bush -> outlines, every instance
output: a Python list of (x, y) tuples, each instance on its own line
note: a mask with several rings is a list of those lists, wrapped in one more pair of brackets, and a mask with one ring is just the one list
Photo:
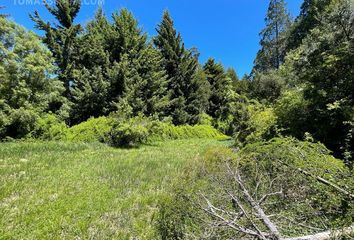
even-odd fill
[(256, 73), (252, 82), (252, 96), (260, 101), (264, 101), (271, 102), (271, 103), (277, 100), (281, 94), (284, 88), (286, 83), (284, 78), (282, 77), (280, 73), (274, 70), (272, 70), (265, 73), (260, 73), (258, 72)]
[(10, 110), (8, 106), (3, 102), (5, 101), (0, 100), (0, 139), (1, 139), (5, 138), (7, 130), (7, 127), (11, 122), (9, 115), (9, 110)]
[[(241, 150), (240, 155), (244, 160), (244, 168), (247, 174), (251, 174), (256, 165), (261, 166), (265, 174), (277, 176), (276, 185), (284, 190), (284, 195), (278, 204), (273, 207), (278, 211), (285, 206), (294, 219), (307, 218), (309, 225), (314, 224), (319, 221), (326, 221), (328, 226), (335, 228), (352, 222), (354, 207), (350, 202), (346, 195), (342, 194), (331, 187), (319, 182), (315, 177), (321, 177), (347, 190), (352, 193), (354, 192), (354, 180), (350, 171), (342, 161), (332, 156), (330, 151), (323, 144), (297, 140), (293, 138), (275, 138), (267, 142), (251, 144)], [(325, 211), (325, 216), (322, 220), (317, 214), (323, 211)], [(311, 177), (298, 170), (301, 169), (311, 174)]]
[(185, 194), (183, 193), (180, 194), (177, 189), (177, 193), (173, 194), (173, 196), (164, 197), (159, 200), (159, 210), (155, 216), (156, 220), (156, 227), (161, 239), (164, 240), (177, 240), (184, 239), (187, 228), (191, 222), (192, 213), (195, 209), (189, 201), (185, 198)]
[(240, 126), (237, 131), (235, 135), (236, 145), (241, 147), (246, 145), (250, 143), (254, 143), (258, 141), (263, 141), (268, 140), (275, 136), (277, 132), (276, 119), (277, 119), (275, 114), (273, 108), (268, 108), (257, 103), (255, 104), (251, 104), (247, 106), (247, 111), (245, 119), (241, 123), (240, 121)]
[[(66, 124), (60, 120), (55, 114), (47, 114), (41, 117), (35, 115), (31, 115), (29, 111), (22, 111), (21, 114), (16, 112), (8, 117), (0, 111), (0, 123), (3, 123), (0, 129), (0, 133), (4, 132), (1, 136), (18, 137), (19, 135), (44, 140), (57, 140), (79, 142), (103, 142), (116, 147), (134, 147), (141, 144), (152, 143), (158, 141), (197, 138), (210, 138), (223, 140), (228, 138), (210, 125), (198, 125), (192, 126), (188, 125), (180, 126), (175, 126), (171, 123), (156, 120), (142, 116), (127, 119), (120, 117), (105, 117), (93, 118), (74, 126), (68, 128)], [(14, 125), (11, 124), (17, 124), (19, 133), (15, 132), (15, 128), (12, 130), (11, 135), (7, 135)]]
[(279, 126), (283, 131), (284, 133), (289, 134), (300, 139), (304, 136), (304, 133), (310, 131), (310, 125), (308, 121), (310, 115), (309, 108), (309, 103), (304, 98), (302, 89), (295, 89), (291, 90), (284, 92), (284, 93), (275, 105), (274, 111), (277, 117), (277, 122)]
[(114, 126), (107, 136), (108, 143), (113, 146), (135, 146), (146, 143), (152, 143), (157, 141), (172, 140), (197, 138), (210, 138), (222, 140), (229, 138), (224, 135), (210, 125), (199, 125), (191, 126), (189, 125), (175, 126), (171, 123), (163, 122), (140, 116), (123, 121), (119, 120), (115, 121)]
[(79, 142), (105, 142), (105, 136), (111, 131), (114, 121), (114, 119), (109, 117), (100, 117), (98, 118), (91, 118), (86, 121), (72, 127), (68, 129), (66, 137), (66, 140), (70, 141)]
[(199, 114), (198, 117), (197, 124), (200, 125), (209, 125), (211, 126), (213, 122), (213, 118), (209, 115), (205, 113), (201, 113), (203, 114)]
[(229, 138), (223, 134), (219, 131), (209, 125), (199, 125), (191, 126), (189, 125), (175, 126), (172, 124), (160, 122), (155, 121), (151, 123), (149, 130), (149, 140), (152, 141), (175, 140), (180, 139), (203, 138), (208, 138), (222, 140)]
[(46, 115), (38, 119), (35, 130), (31, 133), (32, 137), (43, 140), (65, 140), (68, 133), (68, 128), (65, 123), (60, 121), (56, 116), (57, 115), (50, 114), (46, 114)]
[[(208, 239), (216, 239), (243, 238), (236, 231), (226, 228), (215, 228), (213, 232), (209, 231), (211, 223), (215, 223), (215, 219), (200, 208), (206, 204), (203, 194), (217, 208), (232, 212), (236, 211), (232, 203), (229, 193), (233, 193), (241, 198), (242, 194), (235, 186), (234, 178), (230, 174), (229, 169), (240, 172), (245, 186), (255, 199), (260, 199), (264, 194), (281, 191), (283, 192), (278, 195), (269, 196), (269, 201), (263, 203), (262, 207), (266, 214), (280, 217), (272, 217), (272, 221), (278, 226), (282, 236), (295, 236), (313, 234), (315, 230), (303, 226), (310, 226), (317, 227), (321, 224), (329, 228), (339, 228), (351, 225), (353, 220), (354, 205), (349, 198), (335, 189), (318, 181), (315, 177), (309, 176), (301, 172), (299, 168), (334, 183), (350, 192), (354, 192), (354, 183), (351, 172), (342, 161), (331, 156), (330, 151), (320, 143), (305, 142), (296, 140), (292, 138), (275, 138), (269, 141), (250, 144), (237, 153), (226, 147), (212, 148), (207, 151), (201, 161), (197, 162), (192, 168), (184, 169), (187, 175), (183, 175), (178, 182), (178, 191), (172, 190), (174, 196), (161, 204), (158, 225), (161, 235), (177, 233), (177, 237), (164, 239), (185, 239), (187, 235), (196, 240), (209, 233)], [(242, 202), (243, 205), (248, 207), (247, 202)], [(189, 210), (192, 205), (194, 210)], [(227, 162), (230, 168), (226, 167)]]
[(5, 125), (1, 128), (3, 128), (3, 137), (7, 137), (19, 139), (28, 137), (30, 133), (34, 130), (36, 126), (37, 120), (39, 118), (38, 113), (37, 113), (33, 110), (28, 109), (28, 110), (25, 109), (21, 107), (22, 108), (16, 109), (12, 109), (7, 113), (4, 115), (8, 114), (8, 117), (0, 117), (3, 119), (1, 121), (5, 122)]
[(133, 118), (125, 122), (115, 122), (112, 127), (110, 131), (106, 135), (106, 142), (112, 146), (117, 147), (135, 147), (141, 144), (146, 143), (149, 133), (147, 126), (150, 123), (141, 117), (136, 117), (138, 118)]
[(77, 142), (105, 142), (105, 136), (111, 131), (113, 124), (114, 120), (108, 117), (90, 118), (90, 119), (77, 125), (70, 127), (70, 128), (55, 115), (51, 114), (47, 114), (37, 120), (36, 127), (33, 132), (32, 130), (31, 136), (38, 139), (45, 140), (57, 140)]
[(244, 126), (244, 122), (249, 119), (248, 106), (252, 104), (255, 100), (249, 100), (246, 96), (237, 94), (235, 93), (232, 97), (233, 100), (229, 103), (227, 107), (228, 109), (228, 114), (225, 114), (225, 115), (218, 119), (214, 119), (213, 124), (214, 127), (219, 130), (223, 133), (227, 135), (232, 136), (239, 131), (242, 131)]

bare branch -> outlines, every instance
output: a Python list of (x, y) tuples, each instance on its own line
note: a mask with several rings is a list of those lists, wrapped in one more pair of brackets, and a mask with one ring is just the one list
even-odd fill
[[(352, 201), (354, 202), (354, 194), (353, 194), (337, 185), (319, 176), (317, 176), (307, 171), (300, 168), (295, 168), (294, 166), (294, 169), (303, 174), (307, 176), (311, 177), (315, 179), (319, 182), (331, 187), (336, 190), (336, 191), (345, 195)], [(282, 162), (281, 163), (289, 167), (291, 167), (289, 164)]]
[(272, 193), (265, 194), (258, 202), (259, 205), (262, 205), (263, 202), (265, 202), (265, 200), (269, 197), (277, 195), (279, 195), (283, 194), (283, 192), (281, 189), (280, 191)]
[(239, 207), (241, 210), (244, 216), (250, 221), (252, 225), (258, 233), (259, 234), (259, 238), (262, 239), (266, 239), (266, 237), (264, 235), (257, 226), (252, 220), (249, 216), (247, 212), (237, 197), (236, 197), (230, 193), (229, 194), (230, 196)]
[[(207, 206), (198, 204), (204, 211), (213, 218), (212, 223), (209, 222), (208, 235), (216, 234), (217, 228), (227, 228), (232, 229), (240, 234), (234, 237), (238, 239), (247, 235), (252, 239), (267, 240), (326, 240), (335, 235), (349, 234), (354, 233), (354, 225), (350, 228), (346, 228), (341, 230), (320, 232), (316, 234), (300, 237), (288, 238), (282, 237), (278, 228), (271, 216), (279, 216), (286, 219), (282, 222), (290, 228), (296, 225), (316, 231), (323, 231), (327, 227), (320, 228), (309, 226), (278, 214), (270, 213), (268, 216), (263, 209), (270, 197), (283, 194), (283, 189), (276, 192), (265, 193), (259, 196), (260, 189), (266, 186), (267, 189), (274, 189), (279, 176), (270, 176), (260, 177), (257, 173), (255, 177), (257, 182), (251, 182), (253, 188), (249, 189), (248, 182), (244, 182), (249, 178), (243, 178), (237, 166), (231, 165), (231, 162), (226, 161), (227, 181), (231, 181), (235, 184), (229, 183), (226, 186), (221, 179), (211, 177), (221, 185), (225, 193), (224, 198), (231, 199), (233, 208), (225, 207), (215, 207), (205, 195), (201, 194)], [(314, 175), (302, 169), (293, 168), (308, 176), (314, 177), (319, 181), (335, 188), (335, 189), (344, 193), (345, 190), (330, 182), (325, 179)]]
[(304, 224), (295, 220), (294, 220), (282, 215), (279, 215), (279, 217), (283, 218), (288, 221), (296, 225), (306, 228), (313, 230), (319, 231), (323, 231), (326, 229), (311, 226)]
[(266, 240), (266, 238), (260, 238), (259, 234), (256, 232), (249, 229), (247, 229), (239, 225), (235, 222), (229, 220), (225, 218), (216, 212), (215, 210), (220, 210), (214, 206), (213, 205), (203, 194), (202, 196), (207, 203), (208, 207), (208, 209), (203, 208), (206, 212), (214, 217), (215, 217), (222, 221), (224, 224), (233, 229), (249, 235), (254, 236), (261, 239)]
[(271, 233), (273, 239), (281, 239), (281, 236), (279, 231), (276, 226), (269, 218), (265, 213), (258, 203), (252, 197), (244, 185), (241, 177), (239, 173), (236, 173), (232, 171), (229, 165), (227, 165), (229, 172), (231, 172), (235, 181), (237, 182), (241, 189), (246, 199), (251, 206), (256, 212), (262, 221)]
[(354, 225), (353, 225), (350, 227), (338, 230), (332, 231), (327, 231), (319, 233), (313, 235), (303, 236), (301, 237), (287, 238), (283, 240), (328, 240), (333, 238), (334, 237), (338, 237), (353, 234), (354, 232)]

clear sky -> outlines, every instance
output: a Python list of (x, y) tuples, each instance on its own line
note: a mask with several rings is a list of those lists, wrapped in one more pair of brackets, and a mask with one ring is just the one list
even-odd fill
[[(197, 47), (201, 55), (200, 62), (205, 62), (207, 58), (212, 57), (221, 62), (227, 67), (234, 67), (239, 76), (250, 72), (256, 54), (259, 48), (259, 33), (264, 26), (264, 19), (268, 5), (269, 0), (83, 0), (83, 7), (76, 21), (83, 24), (92, 18), (100, 2), (103, 3), (103, 9), (108, 16), (122, 7), (126, 7), (133, 12), (142, 28), (152, 37), (156, 34), (155, 28), (160, 21), (163, 10), (168, 9), (173, 17), (177, 30), (181, 32), (184, 41), (187, 47)], [(37, 9), (44, 19), (51, 19), (44, 7), (40, 4), (41, 0), (0, 0), (0, 5), (6, 6), (6, 10), (1, 11), (10, 14), (12, 19), (29, 29), (33, 29), (33, 24), (27, 15)], [(288, 0), (288, 7), (292, 16), (298, 15), (301, 4), (303, 0)], [(54, 0), (46, 0), (50, 3)]]

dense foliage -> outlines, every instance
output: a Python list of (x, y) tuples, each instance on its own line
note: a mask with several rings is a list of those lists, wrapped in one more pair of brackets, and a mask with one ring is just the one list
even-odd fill
[(169, 122), (164, 122), (151, 118), (144, 117), (143, 115), (127, 119), (118, 117), (113, 115), (109, 117), (90, 118), (86, 121), (71, 127), (67, 126), (64, 121), (60, 121), (54, 114), (47, 114), (37, 120), (36, 128), (29, 134), (29, 137), (48, 141), (48, 140), (76, 142), (102, 142), (115, 147), (136, 147), (143, 144), (152, 144), (156, 142), (167, 140), (190, 139), (212, 139), (225, 140), (230, 138), (208, 124), (200, 125), (184, 125), (176, 126)]
[[(69, 142), (65, 143), (48, 143), (50, 148), (56, 144), (64, 147), (63, 152), (80, 149), (86, 145), (104, 143), (113, 147), (138, 148), (142, 149), (119, 150), (100, 145), (109, 153), (116, 151), (126, 154), (130, 151), (144, 155), (145, 148), (158, 146), (159, 158), (163, 159), (164, 147), (159, 145), (168, 140), (206, 139), (227, 140), (232, 135), (232, 147), (214, 147), (200, 157), (199, 153), (188, 166), (184, 166), (185, 174), (168, 190), (171, 194), (160, 199), (160, 207), (150, 206), (150, 212), (159, 211), (153, 216), (145, 216), (144, 220), (153, 217), (161, 239), (279, 239), (348, 226), (353, 223), (354, 89), (354, 0), (304, 0), (300, 14), (293, 21), (287, 9), (285, 0), (270, 0), (265, 20), (265, 27), (260, 33), (261, 41), (252, 72), (240, 78), (232, 67), (228, 69), (211, 57), (204, 63), (199, 63), (199, 51), (195, 48), (187, 49), (168, 10), (163, 13), (161, 22), (156, 26), (156, 36), (148, 36), (132, 13), (125, 7), (107, 17), (101, 8), (85, 25), (78, 24), (76, 18), (81, 8), (81, 0), (55, 0), (52, 5), (44, 1), (44, 5), (51, 16), (51, 21), (44, 20), (37, 11), (30, 15), (35, 27), (43, 33), (42, 38), (9, 20), (5, 14), (0, 14), (0, 141), (19, 139)], [(151, 176), (156, 164), (148, 158), (151, 178), (158, 193), (160, 190)], [(187, 149), (177, 149), (178, 160), (182, 159), (180, 152), (194, 151), (194, 145)], [(98, 170), (91, 174), (99, 174), (100, 183), (106, 181), (105, 174)], [(96, 148), (85, 152), (83, 156), (95, 156)], [(128, 156), (129, 165), (136, 161), (136, 156)], [(269, 221), (278, 228), (275, 232), (268, 226)], [(106, 153), (100, 153), (106, 161), (111, 157)], [(155, 237), (155, 231), (149, 230), (148, 237)], [(259, 208), (265, 213), (262, 220)], [(3, 168), (15, 176), (10, 168)], [(0, 201), (0, 207), (9, 206)], [(59, 161), (61, 149), (55, 159)], [(116, 169), (116, 163), (112, 164), (111, 169)], [(114, 195), (108, 189), (106, 195)], [(118, 230), (111, 235), (120, 235)], [(140, 170), (133, 173), (140, 176)], [(144, 225), (154, 226), (144, 221)]]
[[(249, 96), (275, 109), (278, 131), (284, 135), (290, 135), (302, 139), (308, 132), (317, 141), (321, 141), (339, 157), (343, 159), (351, 166), (353, 159), (354, 144), (353, 139), (353, 104), (354, 78), (353, 74), (354, 64), (353, 60), (354, 28), (354, 3), (350, 0), (323, 0), (319, 1), (304, 1), (300, 14), (295, 21), (284, 33), (286, 37), (283, 61), (278, 68), (270, 67), (261, 70), (255, 71), (250, 81)], [(273, 12), (270, 7), (268, 15)], [(269, 28), (268, 24), (265, 31)], [(278, 46), (270, 44), (274, 47)]]
[(317, 141), (321, 141), (339, 157), (352, 165), (353, 145), (353, 94), (354, 84), (353, 67), (354, 51), (353, 2), (349, 0), (304, 0), (299, 16), (292, 22), (284, 0), (271, 0), (265, 19), (265, 27), (261, 32), (261, 48), (257, 55), (251, 75), (239, 78), (233, 68), (225, 69), (222, 64), (211, 58), (203, 65), (199, 63), (197, 48), (187, 49), (180, 33), (176, 30), (170, 13), (165, 11), (156, 29), (157, 35), (150, 39), (129, 10), (123, 8), (108, 18), (100, 8), (93, 19), (83, 26), (74, 21), (81, 8), (81, 0), (56, 0), (54, 5), (44, 4), (48, 11), (55, 18), (55, 22), (46, 22), (37, 11), (30, 15), (36, 27), (44, 32), (43, 45), (36, 35), (23, 29), (2, 15), (1, 19), (1, 66), (0, 137), (22, 138), (39, 128), (46, 113), (51, 113), (71, 127), (92, 118), (113, 115), (126, 122), (131, 118), (143, 116), (180, 125), (209, 123), (226, 134), (236, 136), (238, 147), (253, 142), (266, 140), (279, 135), (290, 135), (302, 140), (308, 133)]
[(50, 53), (41, 42), (39, 38), (33, 32), (29, 32), (12, 22), (4, 18), (0, 18), (0, 124), (0, 138), (7, 137), (20, 138), (25, 136), (36, 126), (36, 120), (42, 112), (52, 112), (63, 118), (67, 117), (67, 100), (60, 95), (64, 90), (63, 86), (59, 81), (52, 77), (54, 69), (53, 61)]
[[(262, 231), (266, 231), (265, 227), (260, 224), (253, 215), (239, 216), (232, 196), (240, 196), (241, 201), (242, 191), (238, 191), (234, 178), (230, 171), (236, 171), (241, 174), (246, 187), (255, 199), (261, 200), (265, 194), (278, 193), (269, 195), (262, 207), (266, 214), (278, 225), (281, 235), (286, 237), (306, 235), (326, 229), (350, 225), (353, 221), (354, 206), (346, 196), (339, 193), (333, 188), (318, 181), (314, 176), (318, 176), (329, 180), (353, 192), (353, 180), (350, 171), (342, 161), (331, 156), (330, 151), (321, 144), (301, 141), (290, 138), (275, 138), (268, 142), (251, 144), (238, 153), (236, 153), (225, 147), (214, 148), (207, 151), (201, 161), (193, 166), (190, 166), (183, 177), (183, 184), (179, 184), (169, 198), (164, 199), (161, 203), (158, 225), (162, 239), (225, 239), (233, 238), (242, 239), (255, 239), (250, 236), (228, 226), (228, 224), (241, 218), (238, 223), (243, 227), (252, 229), (254, 224), (260, 226)], [(219, 218), (207, 211), (208, 203), (216, 206), (214, 211), (220, 214)], [(248, 205), (247, 200), (240, 203), (245, 207), (244, 212), (253, 207)], [(312, 176), (304, 174), (298, 169), (306, 169)], [(219, 219), (231, 217), (228, 222)]]

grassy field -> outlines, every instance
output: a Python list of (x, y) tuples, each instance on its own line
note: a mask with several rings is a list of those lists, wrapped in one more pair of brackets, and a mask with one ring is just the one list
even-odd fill
[(157, 210), (156, 205), (159, 198), (168, 193), (169, 189), (182, 170), (184, 165), (196, 158), (208, 147), (228, 143), (214, 140), (184, 140), (166, 142), (134, 149), (115, 149), (99, 143), (88, 144), (78, 143), (45, 142), (29, 143), (4, 143), (0, 145), (0, 239), (156, 239), (154, 224), (154, 214)]

